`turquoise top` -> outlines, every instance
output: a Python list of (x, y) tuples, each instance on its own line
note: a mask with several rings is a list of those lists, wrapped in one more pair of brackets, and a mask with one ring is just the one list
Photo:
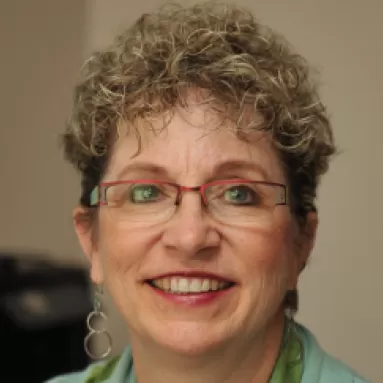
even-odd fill
[[(303, 349), (303, 369), (301, 383), (371, 383), (361, 377), (354, 371), (338, 360), (334, 358), (322, 350), (315, 338), (310, 331), (301, 325), (295, 324), (295, 329), (300, 339)], [(132, 357), (130, 348), (127, 348), (120, 357), (105, 361), (92, 364), (82, 372), (74, 373), (50, 379), (47, 383), (137, 383), (134, 373)]]

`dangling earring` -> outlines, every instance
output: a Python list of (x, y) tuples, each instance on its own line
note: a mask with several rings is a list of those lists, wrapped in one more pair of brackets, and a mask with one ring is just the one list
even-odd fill
[(297, 312), (298, 308), (298, 292), (296, 288), (292, 290), (288, 290), (285, 295), (284, 304), (285, 307), (284, 312), (286, 323), (285, 347), (288, 347), (289, 356), (288, 363), (288, 368), (293, 369), (300, 365), (302, 363), (303, 351), (303, 347), (299, 336), (296, 327), (295, 320), (295, 316)]
[[(109, 333), (106, 329), (104, 324), (107, 320), (107, 316), (101, 309), (101, 298), (103, 290), (101, 285), (96, 285), (93, 302), (93, 311), (88, 315), (86, 323), (87, 323), (88, 334), (86, 336), (84, 340), (84, 347), (85, 351), (90, 358), (95, 360), (99, 360), (108, 357), (112, 350), (112, 341), (111, 337)], [(92, 353), (90, 345), (91, 339), (95, 340), (94, 337), (99, 339), (103, 337), (106, 339), (106, 350), (102, 353), (98, 354)], [(98, 321), (105, 322), (100, 325), (94, 326), (93, 321)]]
[(296, 289), (292, 289), (294, 290), (288, 290), (286, 293), (284, 300), (284, 305), (285, 307), (284, 312), (286, 320), (286, 324), (287, 332), (289, 335), (291, 333), (292, 329), (294, 329), (295, 316), (298, 308), (298, 293)]
[(285, 308), (284, 310), (286, 318), (290, 320), (294, 320), (294, 317), (298, 309), (298, 293), (296, 289), (292, 289), (294, 290), (289, 290), (286, 292), (283, 304)]

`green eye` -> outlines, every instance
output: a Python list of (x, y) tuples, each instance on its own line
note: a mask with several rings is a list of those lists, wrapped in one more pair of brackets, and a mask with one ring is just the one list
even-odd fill
[(153, 202), (157, 200), (160, 195), (160, 190), (157, 186), (148, 184), (137, 184), (139, 185), (134, 185), (130, 190), (130, 200), (134, 203), (138, 203)]
[(253, 205), (259, 203), (259, 197), (254, 190), (247, 186), (241, 185), (237, 185), (227, 189), (224, 193), (224, 199), (229, 202), (234, 204), (245, 205)]

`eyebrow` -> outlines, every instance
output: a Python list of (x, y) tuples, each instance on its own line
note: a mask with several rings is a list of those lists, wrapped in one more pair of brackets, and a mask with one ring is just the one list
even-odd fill
[(214, 169), (213, 174), (219, 174), (236, 171), (244, 171), (255, 172), (259, 174), (267, 181), (270, 177), (268, 173), (264, 167), (257, 163), (249, 161), (243, 160), (230, 160), (216, 165)]
[(158, 165), (150, 163), (134, 163), (126, 166), (117, 174), (117, 178), (120, 179), (124, 177), (127, 173), (134, 172), (138, 172), (155, 173), (162, 177), (164, 176), (168, 176), (168, 173), (165, 168), (162, 167)]
[[(266, 170), (261, 165), (254, 162), (242, 160), (229, 160), (215, 165), (210, 174), (211, 177), (215, 178), (221, 174), (232, 172), (241, 171), (253, 172), (257, 173), (265, 180), (269, 180), (270, 176)], [(117, 179), (121, 179), (129, 173), (132, 172), (142, 172), (146, 173), (155, 174), (161, 177), (169, 178), (169, 172), (163, 167), (153, 163), (142, 162), (138, 162), (125, 166), (117, 175)]]

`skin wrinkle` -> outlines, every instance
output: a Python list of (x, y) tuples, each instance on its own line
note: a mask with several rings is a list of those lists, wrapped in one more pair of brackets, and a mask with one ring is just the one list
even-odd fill
[[(184, 110), (178, 106), (176, 111), (183, 122), (200, 130), (201, 132), (194, 142), (187, 143), (188, 147), (184, 148), (184, 153), (171, 154), (176, 157), (175, 161), (182, 159), (186, 164), (189, 163), (188, 158), (189, 146), (192, 147), (197, 141), (202, 139), (208, 135), (216, 132), (215, 127), (220, 126), (223, 122), (220, 117), (213, 113), (211, 111), (206, 105), (195, 103), (188, 103), (188, 110)], [(251, 160), (255, 160), (252, 157), (250, 142), (254, 142), (258, 140), (267, 140), (266, 145), (271, 145), (270, 138), (265, 134), (258, 132), (253, 132), (252, 134), (248, 134), (247, 140), (244, 145), (243, 149), (246, 150)], [(140, 145), (140, 150), (145, 149), (149, 149), (149, 135), (151, 131), (141, 129), (143, 133), (140, 138), (140, 143), (137, 139), (137, 150)], [(198, 106), (203, 106), (202, 108), (198, 108), (198, 113), (201, 113), (201, 118), (204, 123), (198, 123), (192, 120), (191, 117), (190, 108), (192, 108)], [(167, 133), (165, 124), (160, 124), (160, 128), (157, 127), (154, 131), (156, 135), (161, 134), (161, 139), (165, 142), (167, 139)], [(209, 148), (205, 149), (206, 158), (201, 158), (201, 163), (195, 164), (197, 170), (210, 153)], [(180, 174), (171, 175), (172, 180), (179, 178)], [(181, 131), (177, 138), (182, 141), (183, 137)], [(110, 168), (113, 167), (113, 163), (109, 164), (109, 169), (106, 173), (111, 173)], [(267, 167), (263, 166), (261, 170), (267, 173)], [(190, 171), (188, 165), (187, 165), (185, 171), (186, 173)], [(232, 139), (236, 139), (234, 131), (232, 134)], [(271, 180), (269, 173), (265, 179)], [(121, 175), (119, 174), (115, 179), (120, 179)], [(132, 156), (133, 159), (137, 152), (136, 150)], [(120, 129), (128, 130), (120, 125)], [(104, 181), (108, 181), (110, 179), (105, 177)], [(225, 128), (227, 129), (231, 130), (230, 126)], [(181, 158), (183, 154), (186, 158)], [(202, 184), (201, 180), (198, 184)], [(254, 119), (259, 121), (259, 118)], [(225, 152), (220, 155), (223, 156)], [(118, 141), (116, 145), (118, 147)]]

